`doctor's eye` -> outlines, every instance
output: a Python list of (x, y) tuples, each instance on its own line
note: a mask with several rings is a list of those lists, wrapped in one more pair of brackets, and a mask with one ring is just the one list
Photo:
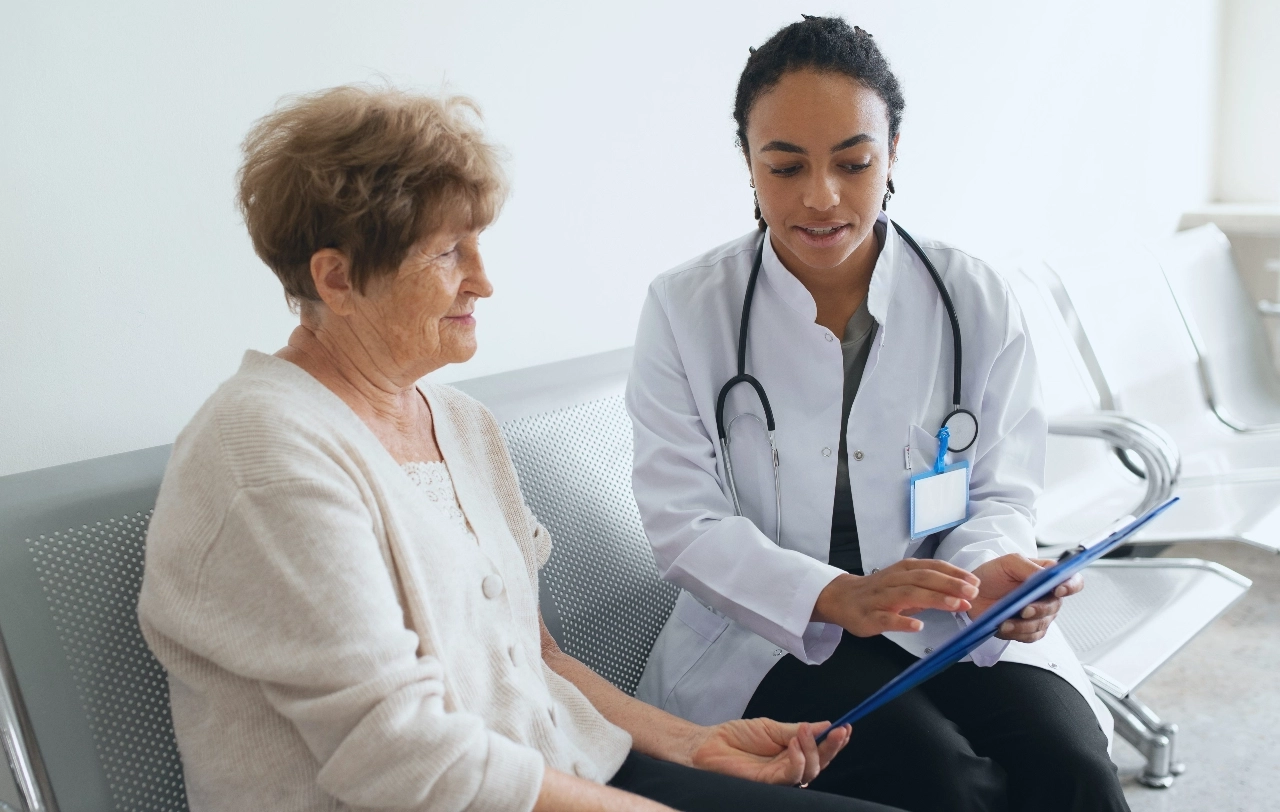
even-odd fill
[(842, 164), (841, 168), (848, 172), (856, 174), (865, 170), (871, 167), (872, 164), (869, 160), (867, 163), (859, 164)]
[(778, 167), (769, 166), (769, 170), (772, 175), (787, 177), (797, 174), (800, 170), (801, 166), (797, 164), (788, 166)]

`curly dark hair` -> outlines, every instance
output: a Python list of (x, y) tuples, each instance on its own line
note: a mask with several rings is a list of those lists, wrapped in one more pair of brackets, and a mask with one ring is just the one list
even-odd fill
[(842, 18), (804, 15), (804, 20), (783, 27), (758, 48), (751, 51), (738, 83), (733, 115), (736, 123), (738, 145), (749, 155), (746, 131), (750, 110), (759, 97), (778, 83), (785, 73), (806, 68), (845, 75), (875, 92), (885, 103), (888, 113), (890, 143), (898, 133), (905, 102), (900, 86), (887, 61), (868, 32), (856, 26), (852, 27)]

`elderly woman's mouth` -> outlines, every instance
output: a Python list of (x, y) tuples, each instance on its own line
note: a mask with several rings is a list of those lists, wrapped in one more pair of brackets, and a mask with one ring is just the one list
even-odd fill
[(473, 313), (467, 313), (454, 316), (445, 316), (444, 320), (458, 325), (471, 326), (476, 323)]

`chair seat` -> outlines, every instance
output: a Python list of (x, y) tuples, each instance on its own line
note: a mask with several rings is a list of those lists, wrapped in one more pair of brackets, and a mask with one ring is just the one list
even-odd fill
[(1086, 589), (1077, 596), (1066, 600), (1057, 621), (1095, 684), (1120, 699), (1128, 696), (1149, 676), (1244, 594), (1252, 582), (1221, 565), (1196, 559), (1133, 559), (1097, 561), (1086, 573)]

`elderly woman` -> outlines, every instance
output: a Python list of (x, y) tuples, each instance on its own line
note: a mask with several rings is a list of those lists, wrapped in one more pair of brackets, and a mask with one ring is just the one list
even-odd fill
[(378, 809), (509, 810), (755, 809), (884, 810), (881, 806), (788, 787), (811, 780), (849, 739), (846, 727), (815, 745), (814, 726), (756, 719), (699, 727), (626, 696), (558, 649), (539, 617), (537, 578), (552, 543), (526, 507), (495, 421), (483, 407), (450, 387), (416, 384), (432, 370), (469, 359), (476, 349), (474, 303), (492, 292), (478, 249), (479, 233), (495, 218), (505, 191), (493, 148), (485, 142), (464, 99), (437, 100), (388, 90), (345, 87), (298, 99), (260, 121), (246, 140), (239, 199), (254, 246), (300, 314), (300, 325), (274, 356), (252, 352), (192, 419), (175, 444), (150, 528), (139, 614), (146, 639), (169, 673), (173, 719), (193, 811)]

